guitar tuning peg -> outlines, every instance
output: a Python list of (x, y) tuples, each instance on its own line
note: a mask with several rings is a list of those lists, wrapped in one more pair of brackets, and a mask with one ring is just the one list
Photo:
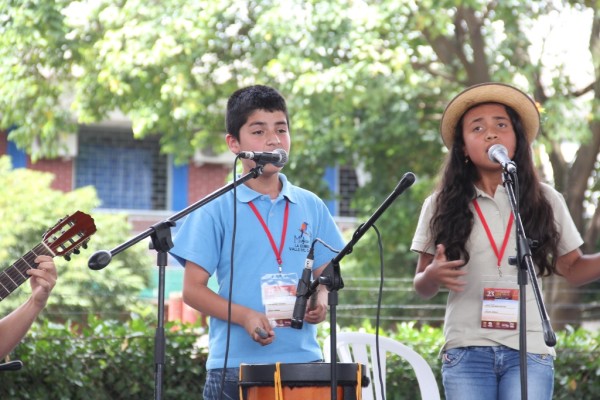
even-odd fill
[(65, 255), (64, 257), (66, 261), (70, 261), (71, 259), (70, 255), (68, 254), (69, 255)]
[(87, 249), (88, 247), (87, 242), (86, 242), (84, 243), (83, 243), (81, 247), (84, 249)]
[(73, 252), (75, 254), (80, 254), (80, 250), (78, 249), (74, 249)]

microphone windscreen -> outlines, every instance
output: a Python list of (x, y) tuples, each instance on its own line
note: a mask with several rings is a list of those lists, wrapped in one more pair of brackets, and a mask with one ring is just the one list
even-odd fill
[(275, 149), (274, 152), (280, 154), (281, 158), (281, 160), (275, 163), (272, 164), (276, 166), (277, 167), (282, 167), (287, 163), (288, 159), (288, 153), (283, 149)]
[(501, 153), (503, 153), (508, 159), (508, 151), (505, 146), (504, 146), (500, 144), (494, 144), (489, 148), (488, 153), (488, 157), (491, 161), (496, 162), (499, 160), (496, 158), (496, 154)]

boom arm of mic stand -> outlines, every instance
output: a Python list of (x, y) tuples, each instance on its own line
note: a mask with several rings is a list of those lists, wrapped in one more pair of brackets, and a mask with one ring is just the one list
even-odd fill
[[(353, 247), (391, 204), (399, 196), (414, 183), (416, 176), (411, 172), (407, 172), (402, 178), (394, 190), (367, 221), (359, 226), (353, 235), (351, 240), (346, 245), (326, 267), (318, 280), (323, 284), (327, 285), (330, 290), (335, 290), (343, 288), (343, 281), (339, 275), (339, 263), (345, 256), (353, 251)], [(307, 292), (311, 294), (314, 293), (313, 287), (314, 281), (310, 288)]]
[[(308, 287), (302, 288), (303, 293), (297, 293), (298, 296), (303, 296), (306, 300), (316, 291), (319, 284), (326, 285), (329, 291), (336, 291), (343, 288), (344, 284), (339, 271), (339, 263), (346, 255), (351, 253), (355, 244), (377, 220), (396, 198), (400, 195), (413, 184), (416, 178), (412, 172), (407, 172), (401, 179), (395, 189), (368, 220), (359, 226), (353, 235), (351, 240), (336, 256), (324, 269), (318, 280), (312, 281)], [(299, 329), (301, 326), (302, 322), (298, 321)]]
[[(256, 178), (262, 174), (264, 165), (258, 165), (239, 179), (208, 195), (204, 198), (166, 219), (154, 225), (127, 241), (109, 251), (105, 250), (101, 250), (94, 253), (88, 261), (89, 268), (96, 270), (106, 267), (110, 262), (113, 256), (127, 249), (133, 245), (161, 230), (162, 228), (174, 226), (176, 221), (220, 196), (250, 179)], [(157, 241), (153, 239), (154, 248), (167, 247), (166, 252), (173, 246), (169, 240), (165, 240), (163, 236)]]

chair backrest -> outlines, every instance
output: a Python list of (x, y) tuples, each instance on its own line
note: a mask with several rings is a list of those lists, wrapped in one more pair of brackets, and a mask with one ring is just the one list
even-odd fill
[[(371, 381), (368, 387), (363, 388), (362, 395), (363, 400), (383, 399), (379, 377), (379, 369), (376, 350), (376, 338), (374, 334), (357, 332), (341, 332), (336, 335), (338, 362), (349, 363), (360, 363), (365, 365), (369, 371), (368, 375)], [(415, 372), (423, 400), (440, 400), (440, 394), (436, 379), (429, 365), (425, 359), (412, 349), (397, 341), (387, 337), (379, 336), (379, 342), (380, 360), (384, 390), (386, 386), (386, 353), (393, 353), (406, 360), (412, 367)], [(331, 362), (330, 354), (331, 350), (330, 337), (324, 341), (324, 356), (326, 362)]]

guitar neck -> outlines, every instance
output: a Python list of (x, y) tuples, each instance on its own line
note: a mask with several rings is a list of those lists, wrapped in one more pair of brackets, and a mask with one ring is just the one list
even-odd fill
[(34, 261), (38, 255), (48, 255), (53, 257), (54, 255), (50, 249), (45, 244), (40, 243), (13, 264), (0, 273), (0, 302), (14, 291), (30, 277), (26, 272), (28, 269), (37, 268), (37, 264)]

